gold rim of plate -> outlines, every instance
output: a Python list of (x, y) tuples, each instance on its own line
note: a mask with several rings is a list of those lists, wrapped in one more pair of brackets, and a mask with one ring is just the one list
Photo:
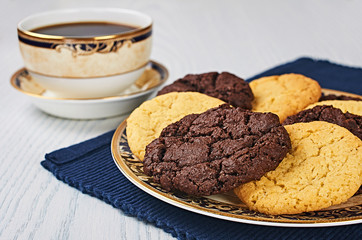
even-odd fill
[[(165, 202), (183, 209), (205, 215), (230, 221), (255, 224), (259, 225), (297, 227), (314, 227), (346, 225), (362, 223), (362, 194), (353, 196), (350, 200), (343, 204), (331, 207), (323, 210), (303, 213), (299, 214), (271, 215), (264, 214), (249, 210), (232, 192), (206, 197), (197, 197), (179, 193), (166, 191), (158, 184), (153, 182), (152, 178), (143, 173), (143, 163), (133, 155), (128, 146), (126, 132), (126, 119), (118, 127), (113, 136), (111, 146), (112, 155), (115, 163), (122, 173), (134, 184), (139, 188), (151, 195)], [(359, 95), (328, 89), (323, 89), (323, 93), (328, 94), (345, 95), (362, 98)]]

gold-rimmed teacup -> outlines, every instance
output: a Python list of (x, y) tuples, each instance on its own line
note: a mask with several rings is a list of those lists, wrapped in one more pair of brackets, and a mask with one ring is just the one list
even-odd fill
[[(26, 18), (18, 24), (18, 34), (20, 50), (27, 70), (41, 86), (60, 95), (68, 97), (100, 97), (113, 95), (129, 86), (140, 77), (150, 58), (152, 43), (152, 20), (149, 16), (133, 10), (112, 8), (88, 8), (84, 9), (70, 9), (53, 11), (36, 14)], [(125, 32), (106, 35), (88, 36), (66, 36), (47, 34), (36, 32), (36, 29), (62, 24), (84, 23), (87, 22), (100, 22), (127, 25), (134, 28)]]

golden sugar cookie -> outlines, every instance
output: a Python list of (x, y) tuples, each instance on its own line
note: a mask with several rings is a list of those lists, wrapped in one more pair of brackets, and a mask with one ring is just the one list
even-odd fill
[(283, 122), (286, 117), (293, 115), (307, 107), (309, 105), (318, 101), (321, 96), (321, 88), (317, 81), (300, 74), (283, 74), (285, 75), (263, 77), (250, 82), (250, 86), (254, 95), (254, 100), (252, 103), (253, 107), (252, 110), (259, 112), (271, 112), (276, 114), (280, 117), (280, 122)]
[(362, 182), (362, 141), (351, 133), (346, 129), (337, 125), (320, 121), (306, 123), (298, 123), (286, 126), (285, 127), (290, 136), (292, 144), (292, 149), (282, 161), (276, 169), (267, 173), (258, 181), (253, 181), (240, 186), (234, 190), (235, 194), (251, 209), (268, 214), (295, 214), (303, 212), (320, 210), (336, 204), (344, 202), (356, 193)]
[(185, 116), (194, 113), (201, 113), (209, 109), (225, 103), (221, 100), (196, 92), (174, 92), (162, 95), (161, 95), (154, 98), (143, 103), (133, 111), (127, 120), (127, 128), (126, 128), (128, 143), (131, 150), (135, 156), (142, 160), (143, 160), (146, 146), (152, 141), (158, 137), (163, 129), (170, 124), (179, 120)]
[(313, 108), (314, 107), (318, 105), (327, 105), (332, 106), (339, 109), (344, 113), (349, 112), (349, 113), (362, 116), (362, 101), (346, 100), (326, 100), (328, 101), (323, 101), (312, 104), (307, 107), (307, 109)]

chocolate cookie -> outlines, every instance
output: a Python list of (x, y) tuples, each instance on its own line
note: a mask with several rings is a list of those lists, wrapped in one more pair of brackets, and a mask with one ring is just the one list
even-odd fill
[(356, 115), (349, 113), (343, 113), (340, 109), (325, 105), (317, 106), (310, 109), (307, 109), (296, 114), (292, 116), (287, 117), (283, 124), (284, 125), (288, 125), (301, 122), (324, 121), (338, 125), (347, 129), (356, 136), (362, 140), (362, 116)]
[(328, 100), (324, 101), (318, 102), (308, 105), (304, 110), (314, 108), (312, 107), (325, 105), (329, 106), (332, 106), (339, 109), (344, 113), (349, 113), (362, 116), (362, 101), (346, 100)]
[(327, 94), (329, 95), (322, 94), (321, 98), (319, 99), (319, 103), (320, 101), (335, 100), (347, 100), (362, 101), (362, 98), (354, 97), (343, 95), (338, 95), (338, 96), (334, 94)]
[(144, 173), (153, 177), (155, 182), (160, 183), (165, 190), (178, 190), (193, 195), (211, 195), (226, 192), (248, 181), (259, 179), (267, 172), (275, 169), (291, 148), (291, 143), (287, 131), (279, 122), (278, 116), (272, 113), (258, 113), (238, 108), (233, 108), (226, 104), (199, 114), (193, 114), (186, 116), (177, 122), (171, 124), (164, 128), (160, 136), (147, 146), (144, 161)]
[(160, 95), (171, 92), (199, 92), (222, 100), (228, 103), (233, 106), (242, 108), (247, 109), (251, 109), (252, 107), (251, 103), (254, 98), (253, 94), (249, 86), (249, 84), (242, 79), (232, 74), (227, 72), (223, 72), (220, 74), (216, 72), (208, 72), (210, 73), (198, 74), (189, 74), (182, 78), (177, 80), (173, 83), (165, 87), (158, 92), (158, 95)]
[(202, 113), (209, 109), (225, 104), (222, 100), (208, 96), (204, 94), (196, 92), (173, 92), (159, 96), (144, 102), (131, 113), (127, 120), (127, 136), (129, 147), (134, 155), (141, 160), (143, 160), (146, 146), (159, 136), (163, 128), (187, 115), (194, 113)]

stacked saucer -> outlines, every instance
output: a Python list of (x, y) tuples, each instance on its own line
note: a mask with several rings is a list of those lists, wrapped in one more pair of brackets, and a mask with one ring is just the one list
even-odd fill
[(22, 93), (27, 95), (39, 109), (49, 114), (59, 117), (75, 119), (93, 119), (110, 117), (128, 113), (150, 97), (168, 78), (168, 70), (162, 65), (154, 61), (150, 61), (145, 68), (145, 70), (141, 76), (134, 84), (124, 90), (113, 96), (94, 98), (67, 98), (60, 96), (53, 92), (42, 87), (36, 82), (25, 68), (21, 69), (14, 74), (11, 79), (11, 83), (14, 88)]

